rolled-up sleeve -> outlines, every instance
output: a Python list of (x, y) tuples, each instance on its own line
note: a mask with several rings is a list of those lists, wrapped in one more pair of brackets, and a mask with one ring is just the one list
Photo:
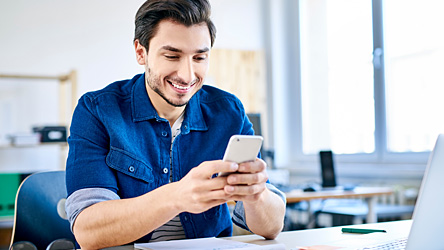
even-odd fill
[[(240, 227), (246, 230), (251, 231), (248, 227), (246, 222), (245, 211), (244, 206), (242, 201), (240, 201), (236, 203), (235, 208), (233, 212), (233, 216), (232, 219), (235, 224)], [(286, 197), (284, 193), (271, 184), (270, 183), (266, 183), (266, 187), (271, 191), (276, 194), (286, 203)]]
[(90, 206), (103, 201), (112, 200), (117, 200), (121, 198), (115, 193), (107, 189), (103, 188), (87, 188), (81, 189), (76, 191), (69, 196), (66, 202), (65, 207), (69, 222), (71, 226), (72, 231), (74, 223), (79, 214), (85, 209)]

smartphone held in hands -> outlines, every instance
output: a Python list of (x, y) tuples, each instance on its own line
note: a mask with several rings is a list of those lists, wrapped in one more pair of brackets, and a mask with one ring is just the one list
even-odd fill
[[(230, 139), (225, 152), (223, 159), (223, 161), (235, 162), (239, 164), (245, 162), (251, 161), (255, 161), (259, 153), (260, 149), (262, 145), (263, 137), (254, 135), (233, 135)], [(231, 173), (219, 173), (218, 177), (219, 176), (226, 176)]]

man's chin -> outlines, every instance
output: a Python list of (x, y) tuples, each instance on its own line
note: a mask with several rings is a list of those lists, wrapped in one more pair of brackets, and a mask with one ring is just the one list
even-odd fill
[(189, 98), (188, 100), (172, 100), (165, 98), (163, 99), (170, 105), (174, 107), (182, 107), (186, 106), (189, 102)]
[(172, 105), (170, 106), (179, 107), (183, 107), (187, 105), (188, 103), (188, 101), (183, 103), (178, 103), (168, 102), (168, 104)]

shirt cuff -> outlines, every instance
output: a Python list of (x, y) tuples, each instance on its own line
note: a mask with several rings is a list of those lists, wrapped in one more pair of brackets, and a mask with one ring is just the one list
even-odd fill
[[(247, 225), (245, 217), (245, 211), (244, 206), (242, 201), (238, 201), (240, 202), (236, 202), (235, 209), (234, 207), (233, 215), (232, 219), (235, 224), (240, 227), (251, 232)], [(284, 193), (278, 189), (273, 185), (269, 183), (266, 183), (266, 187), (271, 191), (279, 196), (284, 202), (286, 205), (286, 197)]]
[(76, 219), (79, 214), (86, 208), (90, 206), (103, 201), (112, 200), (117, 200), (121, 198), (114, 192), (104, 188), (86, 188), (82, 189), (76, 191), (69, 196), (66, 201), (65, 208), (71, 228), (71, 231), (73, 231), (73, 226)]

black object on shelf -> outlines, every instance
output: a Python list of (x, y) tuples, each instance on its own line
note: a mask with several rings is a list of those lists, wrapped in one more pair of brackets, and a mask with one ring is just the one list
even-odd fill
[(33, 132), (39, 133), (41, 135), (41, 139), (40, 139), (42, 143), (55, 142), (66, 142), (67, 140), (67, 130), (65, 126), (44, 126), (40, 127), (35, 127), (33, 128)]

